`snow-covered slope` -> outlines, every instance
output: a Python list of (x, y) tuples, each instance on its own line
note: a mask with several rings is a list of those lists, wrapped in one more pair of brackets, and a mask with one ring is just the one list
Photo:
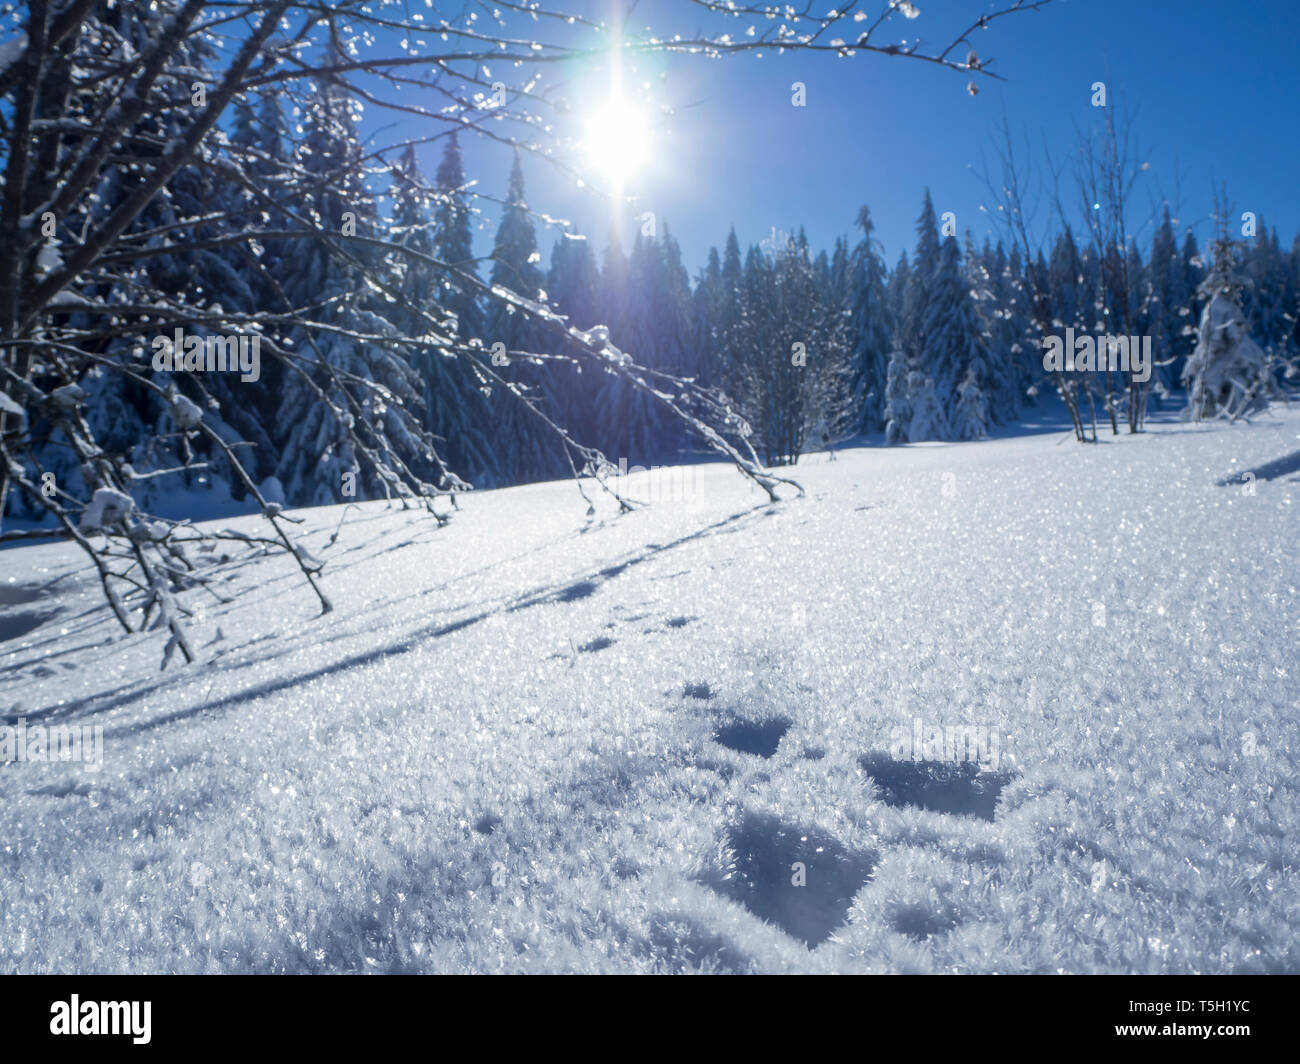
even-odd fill
[[(608, 507), (592, 520), (571, 484), (544, 484), (467, 497), (449, 527), (379, 503), (304, 512), (336, 611), (323, 619), (290, 561), (274, 556), (228, 574), (233, 605), (210, 604), (196, 634), (205, 662), (159, 673), (159, 636), (120, 637), (74, 547), (48, 544), (0, 553), (0, 708), (9, 724), (104, 726), (103, 765), (0, 764), (0, 969), (21, 971), (794, 970), (931, 971), (1256, 971), (1300, 968), (1297, 583), (1300, 576), (1300, 415), (1285, 411), (1248, 427), (1165, 427), (1084, 447), (1055, 435), (814, 455), (797, 469), (808, 495), (770, 506), (730, 469), (710, 466), (657, 481), (655, 504), (619, 518)], [(913, 737), (967, 724), (998, 744), (981, 766), (909, 760)]]

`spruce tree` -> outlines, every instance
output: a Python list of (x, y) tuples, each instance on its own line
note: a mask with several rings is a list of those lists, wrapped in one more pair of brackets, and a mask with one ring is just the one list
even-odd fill
[(278, 460), (276, 475), (289, 502), (296, 505), (320, 505), (344, 500), (348, 484), (355, 484), (358, 497), (387, 497), (405, 494), (406, 472), (421, 464), (426, 447), (411, 410), (417, 403), (421, 383), (408, 354), (386, 340), (397, 332), (385, 315), (392, 306), (361, 281), (362, 270), (389, 273), (389, 268), (370, 245), (349, 240), (351, 236), (374, 237), (382, 228), (374, 196), (366, 186), (354, 116), (356, 103), (326, 77), (317, 81), (302, 122), (303, 132), (294, 163), (304, 178), (298, 208), (314, 231), (286, 262), (280, 286), (290, 304), (302, 314), (301, 323), (286, 340), (296, 353), (284, 386), (276, 417)]
[(879, 432), (885, 425), (885, 389), (889, 356), (893, 340), (886, 285), (887, 269), (877, 250), (877, 243), (873, 237), (874, 227), (868, 207), (862, 206), (856, 222), (863, 236), (851, 253), (849, 266), (850, 288), (850, 325), (855, 394), (859, 408), (859, 429), (863, 432)]
[[(433, 444), (419, 466), (422, 474), (440, 487), (452, 487), (455, 477), (476, 486), (500, 482), (489, 402), (467, 357), (452, 350), (449, 343), (418, 348), (411, 353), (410, 361), (418, 372), (422, 426), (433, 438)], [(408, 145), (394, 169), (390, 194), (393, 200), (392, 237), (421, 256), (433, 255), (433, 191), (427, 186), (419, 168), (414, 147)], [(422, 258), (398, 258), (399, 288), (411, 306), (396, 306), (389, 312), (393, 321), (407, 336), (433, 334), (448, 339), (455, 334), (456, 320), (436, 302), (439, 272)]]
[[(546, 288), (553, 304), (576, 328), (588, 330), (601, 320), (601, 276), (590, 243), (585, 236), (565, 233), (553, 246)], [(595, 415), (597, 398), (604, 374), (583, 364), (574, 357), (572, 361), (563, 361), (554, 367), (555, 386), (552, 396), (564, 419), (564, 423), (579, 440), (594, 441), (596, 437)], [(577, 356), (573, 346), (567, 339), (559, 348), (560, 353)]]
[[(497, 301), (484, 322), (485, 345), (500, 354), (503, 344), (509, 364), (492, 366), (493, 371), (505, 380), (506, 386), (495, 389), (492, 403), (501, 467), (507, 482), (531, 481), (562, 475), (566, 466), (562, 446), (545, 424), (524, 404), (533, 404), (553, 419), (558, 412), (551, 397), (555, 385), (552, 362), (529, 359), (529, 355), (546, 355), (556, 344), (554, 335), (528, 321), (509, 304)], [(491, 256), (490, 283), (494, 289), (507, 290), (536, 303), (545, 295), (535, 231), (526, 203), (522, 169), (517, 151), (513, 159), (506, 200)]]
[[(1173, 226), (1168, 207), (1164, 206), (1160, 223), (1153, 235), (1148, 270), (1150, 285), (1149, 308), (1149, 332), (1152, 338), (1153, 359), (1157, 362), (1172, 362), (1181, 352), (1182, 343), (1180, 310), (1184, 304), (1182, 273)], [(1171, 364), (1153, 368), (1153, 381), (1158, 384), (1156, 391), (1157, 400), (1174, 384), (1176, 367)]]
[(891, 354), (887, 369), (887, 380), (885, 390), (886, 405), (884, 409), (886, 441), (888, 445), (907, 443), (911, 419), (911, 409), (908, 393), (908, 370), (906, 353), (897, 347)]
[(466, 191), (466, 178), (457, 134), (454, 130), (448, 137), (435, 177), (437, 187), (434, 238), (434, 257), (447, 268), (438, 279), (438, 303), (457, 317), (457, 334), (464, 340), (483, 337), (483, 315), (476, 293), (466, 279), (477, 279), (477, 264), (473, 254), (472, 237), (472, 213)]
[(980, 386), (975, 368), (971, 366), (967, 371), (963, 379), (958, 385), (957, 396), (951, 421), (953, 434), (957, 440), (966, 441), (981, 440), (988, 437), (988, 410), (986, 398)]
[(984, 350), (979, 324), (962, 269), (957, 241), (951, 234), (944, 239), (928, 290), (923, 329), (923, 347), (919, 364), (926, 377), (933, 380), (936, 400), (941, 412), (935, 431), (943, 433), (950, 424), (958, 397), (958, 384), (969, 369), (982, 384), (986, 375)]
[[(612, 231), (605, 258), (604, 295), (611, 340), (624, 353), (646, 367), (655, 366), (655, 323), (647, 302), (658, 272), (659, 249), (656, 241), (637, 230), (631, 256), (625, 256), (616, 232)], [(597, 436), (601, 450), (613, 460), (625, 459), (628, 466), (648, 466), (661, 456), (662, 415), (658, 405), (646, 392), (616, 374), (608, 373), (600, 383), (596, 412)]]
[(940, 251), (936, 218), (928, 187), (924, 193), (923, 209), (916, 226), (917, 244), (907, 282), (899, 329), (901, 346), (914, 361), (922, 358), (926, 351), (926, 329), (930, 287), (939, 263)]
[(721, 323), (723, 295), (722, 291), (721, 260), (716, 247), (711, 247), (704, 267), (698, 275), (692, 296), (693, 342), (700, 383), (706, 387), (713, 387), (721, 378), (720, 338), (726, 330)]

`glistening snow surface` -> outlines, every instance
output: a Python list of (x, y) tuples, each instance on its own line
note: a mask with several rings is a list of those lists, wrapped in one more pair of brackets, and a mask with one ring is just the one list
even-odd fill
[[(210, 603), (194, 637), (205, 663), (159, 673), (160, 635), (120, 636), (75, 546), (60, 543), (0, 552), (0, 709), (11, 723), (103, 725), (105, 765), (0, 764), (0, 969), (7, 971), (1268, 971), (1300, 969), (1297, 768), (1300, 414), (1284, 411), (1249, 426), (1165, 427), (1084, 447), (1052, 435), (810, 456), (796, 470), (809, 494), (771, 505), (732, 469), (714, 465), (658, 481), (659, 502), (619, 518), (604, 504), (593, 520), (570, 483), (544, 484), (468, 496), (448, 527), (380, 503), (306, 511), (306, 547), (323, 560), (335, 612), (324, 618), (289, 558), (271, 556), (223, 577), (233, 605)], [(996, 773), (953, 766), (946, 775), (891, 757), (891, 736), (917, 723), (997, 728), (1004, 751)]]

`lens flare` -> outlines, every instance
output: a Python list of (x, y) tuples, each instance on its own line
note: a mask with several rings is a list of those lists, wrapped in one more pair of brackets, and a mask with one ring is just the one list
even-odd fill
[(641, 170), (649, 160), (650, 148), (650, 131), (644, 112), (635, 106), (616, 99), (595, 111), (587, 119), (583, 144), (587, 158), (593, 168), (606, 176), (610, 181), (620, 185)]

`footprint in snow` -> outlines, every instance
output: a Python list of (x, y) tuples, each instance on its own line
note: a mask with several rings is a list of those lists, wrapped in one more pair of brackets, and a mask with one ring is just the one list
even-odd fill
[(1002, 790), (1012, 779), (1014, 775), (983, 768), (976, 762), (898, 761), (882, 751), (861, 756), (859, 763), (864, 772), (871, 778), (885, 803), (892, 807), (913, 807), (946, 814), (974, 817), (994, 821), (997, 802)]
[(783, 821), (770, 814), (747, 813), (726, 829), (722, 842), (719, 865), (705, 874), (704, 883), (814, 949), (845, 922), (853, 897), (871, 877), (876, 861), (875, 855), (850, 848), (829, 835)]
[(713, 735), (715, 741), (737, 752), (768, 758), (774, 756), (783, 737), (791, 725), (790, 719), (783, 716), (776, 716), (758, 720), (736, 717), (719, 725)]

